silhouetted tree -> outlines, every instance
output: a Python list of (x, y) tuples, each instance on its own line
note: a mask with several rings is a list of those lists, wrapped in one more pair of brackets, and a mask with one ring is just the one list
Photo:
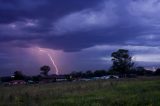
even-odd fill
[(94, 72), (94, 76), (99, 77), (104, 76), (108, 73), (104, 70), (97, 70)]
[(14, 80), (9, 76), (5, 76), (7, 77), (1, 77), (1, 81), (4, 82), (8, 82), (12, 80)]
[(72, 81), (73, 80), (73, 76), (71, 75), (65, 75), (65, 77), (67, 80), (68, 81)]
[(17, 80), (21, 80), (25, 78), (23, 77), (25, 77), (21, 71), (15, 71), (14, 74), (14, 79)]
[(94, 73), (90, 70), (89, 70), (85, 72), (85, 76), (86, 78), (90, 78), (94, 76)]
[(111, 55), (113, 64), (111, 68), (112, 71), (118, 72), (118, 73), (123, 75), (123, 76), (127, 74), (133, 67), (134, 63), (132, 61), (132, 57), (130, 55), (128, 50), (123, 49), (119, 49), (118, 51), (112, 53)]
[(41, 67), (40, 70), (42, 75), (47, 76), (48, 76), (48, 72), (50, 71), (50, 67), (46, 65), (45, 65)]
[(34, 82), (38, 82), (42, 80), (42, 76), (38, 75), (37, 76), (33, 76), (32, 79)]
[(154, 75), (154, 72), (151, 70), (145, 70), (145, 75), (150, 76)]
[(160, 75), (160, 68), (157, 68), (154, 74), (156, 75)]
[(138, 67), (136, 67), (136, 71), (135, 71), (137, 75), (145, 75), (146, 73), (146, 69), (144, 67), (140, 66)]
[(77, 72), (75, 71), (70, 74), (73, 78), (82, 78), (83, 77), (83, 73), (81, 72)]
[(108, 70), (107, 74), (110, 75), (118, 75), (120, 73), (117, 71), (112, 69), (112, 67)]

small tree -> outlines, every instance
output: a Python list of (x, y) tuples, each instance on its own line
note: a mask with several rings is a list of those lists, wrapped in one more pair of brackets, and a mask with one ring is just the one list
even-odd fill
[(119, 74), (126, 75), (130, 70), (131, 72), (131, 70), (133, 67), (134, 63), (132, 62), (132, 58), (129, 54), (129, 51), (124, 49), (120, 49), (117, 51), (112, 53), (111, 55), (113, 64), (111, 68), (111, 70), (112, 70), (119, 73)]
[(90, 78), (94, 76), (94, 73), (90, 70), (89, 70), (85, 72), (85, 76), (86, 78)]
[(45, 65), (40, 68), (41, 74), (45, 75), (43, 76), (48, 76), (48, 72), (50, 71), (50, 67), (46, 65)]
[(108, 73), (104, 70), (97, 70), (94, 72), (94, 76), (99, 77), (104, 76)]
[(15, 71), (14, 74), (14, 79), (16, 80), (20, 80), (24, 79), (24, 76), (22, 72), (20, 71)]
[(157, 70), (156, 68), (155, 75), (160, 75), (160, 68), (158, 68)]

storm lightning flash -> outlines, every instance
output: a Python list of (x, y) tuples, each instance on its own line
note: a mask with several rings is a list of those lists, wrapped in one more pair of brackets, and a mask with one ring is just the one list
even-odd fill
[(54, 59), (48, 51), (43, 49), (39, 48), (39, 51), (46, 53), (49, 58), (51, 61), (54, 67), (55, 67), (56, 75), (59, 75), (59, 71), (57, 65), (55, 63)]

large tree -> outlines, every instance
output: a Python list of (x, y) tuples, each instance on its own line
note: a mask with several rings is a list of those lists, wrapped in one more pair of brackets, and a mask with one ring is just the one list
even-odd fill
[(41, 74), (44, 74), (42, 75), (47, 76), (49, 71), (50, 71), (50, 67), (46, 65), (45, 65), (40, 68)]
[(118, 72), (120, 74), (124, 75), (128, 73), (128, 72), (132, 70), (134, 63), (132, 61), (132, 57), (130, 55), (128, 50), (123, 49), (119, 49), (118, 51), (112, 53), (111, 55), (113, 64), (111, 68), (112, 71), (114, 72)]

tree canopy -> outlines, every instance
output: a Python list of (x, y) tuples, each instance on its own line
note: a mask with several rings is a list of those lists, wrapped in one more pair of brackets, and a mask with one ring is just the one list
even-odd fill
[(40, 70), (42, 75), (47, 76), (49, 71), (50, 71), (50, 67), (46, 65), (45, 65), (41, 67)]
[(14, 74), (14, 79), (17, 80), (22, 80), (24, 77), (23, 73), (20, 71), (15, 71)]
[(127, 74), (130, 70), (131, 72), (131, 70), (133, 67), (134, 63), (132, 61), (132, 57), (130, 55), (128, 50), (123, 49), (119, 49), (118, 51), (112, 53), (111, 55), (113, 64), (111, 68), (112, 71), (114, 72), (118, 72), (120, 74)]

